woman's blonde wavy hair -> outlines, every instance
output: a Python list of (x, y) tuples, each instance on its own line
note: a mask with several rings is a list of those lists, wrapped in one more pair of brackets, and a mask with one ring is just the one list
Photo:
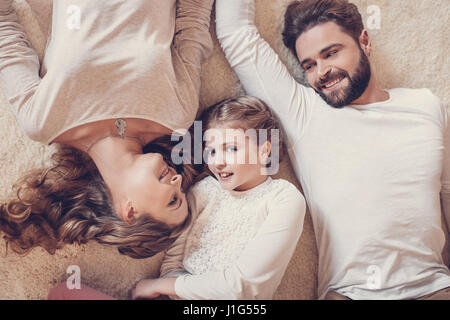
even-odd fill
[[(102, 244), (117, 246), (119, 252), (133, 258), (144, 258), (152, 256), (170, 246), (190, 221), (190, 214), (182, 225), (171, 228), (147, 215), (128, 225), (116, 215), (110, 193), (94, 163), (87, 154), (73, 148), (61, 146), (52, 157), (53, 164), (48, 168), (33, 170), (23, 177), (14, 187), (16, 198), (0, 205), (0, 230), (8, 246), (16, 253), (27, 254), (33, 247), (40, 246), (52, 254), (65, 244), (74, 243), (80, 244), (95, 240)], [(198, 172), (194, 166), (186, 164), (178, 166), (172, 165), (170, 153), (174, 144), (170, 141), (170, 136), (165, 136), (144, 147), (144, 153), (157, 152), (162, 154), (165, 161), (183, 176), (183, 190), (186, 191), (193, 182)]]

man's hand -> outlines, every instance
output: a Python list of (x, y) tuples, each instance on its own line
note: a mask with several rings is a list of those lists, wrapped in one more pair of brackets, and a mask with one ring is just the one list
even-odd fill
[(175, 290), (175, 282), (176, 278), (158, 278), (156, 279), (147, 279), (139, 281), (136, 286), (132, 292), (132, 299), (153, 299), (158, 297), (163, 294), (163, 295), (174, 296), (176, 295)]

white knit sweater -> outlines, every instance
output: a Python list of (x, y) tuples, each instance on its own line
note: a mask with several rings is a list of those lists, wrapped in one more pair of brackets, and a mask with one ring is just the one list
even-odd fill
[(302, 231), (305, 212), (305, 200), (296, 187), (284, 179), (274, 180), (269, 177), (266, 181), (251, 190), (240, 192), (223, 190), (214, 178), (208, 177), (195, 185), (188, 194), (188, 200), (193, 216), (193, 223), (167, 252), (161, 268), (162, 276), (179, 276), (176, 282), (175, 289), (178, 296), (184, 299), (271, 299), (281, 280)]

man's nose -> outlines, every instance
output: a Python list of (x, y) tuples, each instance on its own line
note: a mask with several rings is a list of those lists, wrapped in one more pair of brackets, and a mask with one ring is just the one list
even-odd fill
[(318, 72), (318, 76), (320, 80), (326, 80), (332, 69), (331, 65), (322, 62), (318, 62), (317, 67)]

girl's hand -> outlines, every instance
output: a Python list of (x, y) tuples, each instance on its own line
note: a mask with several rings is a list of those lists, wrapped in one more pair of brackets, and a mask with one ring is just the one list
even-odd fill
[(159, 278), (155, 279), (148, 279), (142, 280), (138, 282), (135, 288), (132, 292), (132, 299), (140, 299), (144, 298), (148, 299), (152, 299), (156, 298), (162, 294), (172, 296), (176, 295), (175, 292), (174, 286), (176, 278)]
[(133, 289), (132, 294), (132, 300), (145, 298), (149, 299), (153, 299), (156, 298), (161, 294), (158, 289), (158, 280), (160, 279), (146, 279), (138, 282), (135, 288)]

